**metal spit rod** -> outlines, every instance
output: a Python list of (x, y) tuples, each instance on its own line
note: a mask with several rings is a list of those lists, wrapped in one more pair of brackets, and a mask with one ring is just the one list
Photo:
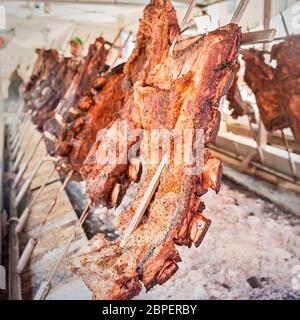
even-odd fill
[(17, 271), (19, 274), (23, 272), (24, 268), (26, 267), (33, 252), (35, 248), (38, 243), (38, 240), (42, 232), (43, 228), (48, 220), (59, 197), (64, 190), (67, 184), (71, 178), (73, 174), (74, 171), (70, 171), (67, 177), (62, 185), (58, 191), (49, 208), (47, 212), (38, 229), (35, 237), (30, 239), (29, 240), (21, 256), (17, 265)]
[(40, 144), (43, 138), (43, 136), (41, 135), (36, 144), (34, 148), (29, 156), (27, 160), (20, 169), (18, 173), (15, 178), (14, 182), (13, 183), (13, 188), (16, 188), (18, 184), (22, 178), (28, 167), (32, 159)]
[(20, 217), (16, 228), (16, 233), (20, 234), (24, 228), (32, 209), (35, 203), (36, 203), (43, 192), (44, 189), (51, 177), (55, 171), (55, 166), (52, 167), (42, 185), (37, 192), (29, 205), (25, 208)]
[[(127, 44), (132, 34), (132, 32), (130, 31), (126, 39), (120, 49), (120, 51), (121, 53)], [(117, 62), (119, 57), (119, 53), (118, 53), (113, 62), (111, 65), (111, 68), (115, 67), (115, 66)]]
[(57, 261), (48, 278), (47, 281), (43, 282), (34, 298), (34, 300), (45, 300), (51, 288), (51, 283), (55, 274), (68, 252), (73, 240), (75, 237), (79, 229), (83, 224), (87, 217), (92, 204), (91, 200), (89, 200), (80, 217), (75, 227), (73, 232), (69, 238), (65, 247), (61, 255)]

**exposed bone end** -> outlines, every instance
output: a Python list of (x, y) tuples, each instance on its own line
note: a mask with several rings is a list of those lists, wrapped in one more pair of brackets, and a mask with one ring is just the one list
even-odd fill
[(72, 107), (69, 109), (69, 113), (73, 115), (71, 116), (74, 118), (76, 118), (80, 116), (80, 113), (76, 108)]
[(84, 120), (81, 116), (81, 118), (79, 118), (74, 122), (72, 127), (72, 131), (76, 134), (80, 132), (84, 124)]
[(182, 246), (186, 246), (190, 248), (192, 246), (193, 242), (190, 237), (190, 228), (193, 217), (199, 213), (199, 212), (203, 212), (205, 209), (205, 205), (201, 198), (195, 194), (194, 196), (190, 198), (189, 204), (187, 206), (187, 210), (184, 219), (182, 220), (180, 229), (179, 229), (176, 237), (174, 240), (177, 245)]
[(172, 240), (168, 241), (170, 242), (165, 242), (163, 246), (156, 248), (154, 253), (152, 257), (146, 262), (141, 270), (141, 279), (146, 289), (149, 290), (157, 284), (161, 285), (173, 276), (178, 269), (177, 263), (181, 262), (181, 258)]
[(113, 207), (117, 207), (121, 202), (122, 196), (121, 184), (117, 183), (114, 187), (111, 195), (111, 203)]
[(161, 271), (160, 272), (157, 276), (156, 280), (159, 285), (162, 285), (167, 281), (175, 274), (178, 269), (178, 267), (177, 263), (172, 260), (167, 260), (169, 261), (166, 261)]
[(80, 110), (85, 111), (89, 110), (92, 105), (93, 105), (93, 100), (88, 96), (83, 97), (80, 101), (80, 102), (79, 106)]
[(55, 114), (55, 119), (63, 128), (65, 126), (65, 122), (63, 118), (60, 114), (56, 113)]
[(53, 89), (52, 87), (45, 87), (42, 91), (42, 96), (45, 96), (51, 94), (51, 93)]
[(107, 81), (107, 78), (103, 76), (102, 76), (97, 79), (96, 80), (93, 84), (93, 88), (97, 90), (100, 90), (104, 85)]
[(209, 158), (206, 162), (204, 167), (203, 170), (202, 176), (203, 182), (203, 189), (211, 189), (218, 193), (220, 189), (221, 185), (221, 180), (223, 169), (222, 162), (220, 159), (214, 158)]
[(72, 146), (71, 144), (66, 141), (64, 141), (58, 146), (57, 150), (57, 154), (62, 157), (66, 156), (67, 155), (71, 152)]
[(211, 220), (207, 219), (207, 218), (200, 214), (198, 214), (193, 217), (191, 222), (190, 225), (190, 237), (191, 241), (195, 244), (196, 247), (199, 247), (209, 228), (211, 224)]
[(140, 180), (142, 172), (142, 165), (140, 160), (135, 158), (132, 158), (130, 161), (129, 167), (128, 171), (129, 177), (133, 182), (138, 183)]

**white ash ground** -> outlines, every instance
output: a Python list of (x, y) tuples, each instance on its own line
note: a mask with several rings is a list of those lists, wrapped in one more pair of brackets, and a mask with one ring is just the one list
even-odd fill
[[(204, 197), (207, 208), (204, 214), (212, 220), (212, 224), (200, 248), (178, 248), (183, 259), (175, 276), (162, 286), (156, 286), (149, 293), (143, 292), (135, 299), (194, 299), (198, 300), (221, 299), (300, 299), (300, 273), (299, 277), (299, 290), (293, 289), (292, 279), (297, 282), (296, 275), (292, 273), (293, 269), (300, 264), (300, 219), (284, 212), (273, 205), (243, 190), (238, 186), (224, 179), (221, 191), (218, 196), (211, 192)], [(129, 191), (117, 211), (109, 210), (103, 207), (96, 208), (90, 213), (85, 225), (85, 229), (89, 237), (99, 232), (103, 232), (110, 238), (115, 238), (112, 221), (117, 212), (125, 208), (134, 196), (134, 186)], [(81, 198), (83, 203), (77, 204), (79, 213), (85, 205), (84, 186), (80, 184), (70, 186), (77, 200)], [(259, 288), (252, 288), (246, 280), (253, 277)], [(78, 197), (79, 193), (82, 197)]]
[[(198, 300), (217, 299), (300, 299), (300, 289), (293, 288), (292, 279), (297, 283), (296, 275), (292, 273), (294, 267), (300, 264), (300, 221), (297, 217), (291, 216), (275, 207), (275, 206), (244, 191), (238, 186), (224, 180), (220, 194), (216, 196), (211, 192), (205, 196), (205, 202), (207, 206), (206, 216), (212, 219), (212, 225), (203, 242), (199, 248), (179, 248), (182, 259), (177, 274), (162, 286), (157, 286), (147, 293), (143, 292), (135, 299), (194, 299)], [(254, 277), (257, 288), (251, 287), (247, 280)], [(298, 283), (300, 284), (300, 273)]]

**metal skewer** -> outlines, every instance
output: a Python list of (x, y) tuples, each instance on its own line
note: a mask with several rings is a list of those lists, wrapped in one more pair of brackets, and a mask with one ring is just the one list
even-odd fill
[(276, 33), (276, 29), (266, 29), (266, 30), (251, 32), (243, 33), (242, 36), (242, 42), (240, 42), (244, 45), (247, 45), (255, 43), (257, 43), (257, 41), (273, 41), (273, 40), (275, 37)]
[[(288, 141), (284, 132), (284, 129), (282, 128), (280, 129), (285, 148), (288, 154), (290, 168), (291, 170), (291, 172), (295, 181), (297, 181), (297, 173), (295, 164), (293, 160), (292, 154), (290, 149)], [(282, 12), (280, 13), (282, 22), (286, 33), (286, 36), (289, 37), (290, 35), (285, 19)], [(282, 105), (280, 103), (280, 106), (283, 119), (284, 117), (284, 110)]]
[[(192, 10), (196, 4), (196, 0), (191, 0), (190, 4), (185, 15), (181, 24), (179, 33), (176, 36), (170, 48), (170, 52), (169, 53), (171, 57), (172, 55), (179, 36), (182, 32), (186, 26), (189, 20)], [(231, 18), (231, 23), (234, 23), (239, 24), (240, 21), (248, 5), (250, 0), (240, 0), (240, 2), (236, 10), (233, 15), (232, 20)]]
[(16, 120), (14, 126), (11, 131), (11, 136), (9, 138), (11, 143), (15, 137), (18, 133), (18, 132), (23, 124), (24, 124), (24, 121), (23, 121), (25, 118), (27, 113), (25, 111), (24, 113), (25, 104), (23, 104), (19, 111), (20, 113), (16, 118)]
[(239, 24), (245, 11), (246, 10), (250, 0), (241, 0), (236, 10), (233, 15), (232, 20), (231, 18), (231, 23)]
[(14, 150), (16, 145), (22, 138), (23, 133), (25, 132), (25, 133), (29, 131), (27, 130), (30, 124), (31, 124), (30, 113), (28, 113), (26, 114), (27, 118), (24, 122), (24, 123), (21, 128), (18, 132), (12, 143), (11, 150)]
[(170, 48), (169, 55), (172, 57), (175, 46), (177, 42), (178, 38), (181, 33), (181, 30), (183, 30), (188, 22), (193, 9), (195, 7), (197, 0), (191, 0), (184, 17), (180, 26), (179, 32), (176, 36)]
[(20, 203), (23, 199), (33, 180), (37, 174), (39, 170), (44, 162), (46, 157), (43, 157), (37, 164), (29, 178), (27, 179), (26, 180), (22, 186), (18, 194), (16, 195), (14, 207), (17, 208)]
[(282, 12), (280, 14), (283, 25), (287, 36), (291, 36), (290, 35), (286, 22)]
[(15, 140), (19, 133), (22, 129), (24, 127), (25, 123), (28, 119), (28, 113), (30, 112), (25, 112), (22, 118), (21, 117), (18, 123), (17, 123), (15, 128), (11, 136), (10, 135), (10, 140), (8, 140), (12, 143)]
[(122, 31), (123, 33), (123, 28), (120, 28), (112, 43), (108, 41), (105, 41), (105, 44), (106, 42), (109, 46), (110, 44), (110, 47), (108, 53), (109, 53), (111, 49), (118, 49), (116, 50), (120, 49), (120, 48), (116, 46), (116, 43), (119, 38), (120, 38)]
[(283, 129), (280, 129), (282, 137), (287, 153), (288, 153), (289, 163), (291, 171), (292, 174), (295, 181), (297, 180), (297, 173), (295, 164), (293, 160), (291, 151), (289, 145), (289, 144)]
[(53, 166), (47, 176), (42, 185), (39, 189), (34, 197), (31, 202), (29, 206), (25, 208), (20, 217), (18, 223), (16, 227), (16, 233), (19, 234), (21, 233), (27, 221), (32, 209), (34, 205), (38, 200), (42, 193), (49, 180), (55, 171), (55, 166)]
[(269, 44), (273, 42), (285, 40), (289, 38), (291, 36), (285, 36), (283, 37), (277, 37), (270, 41), (271, 40), (266, 40), (256, 41), (250, 44)]
[[(25, 152), (27, 149), (32, 140), (33, 135), (34, 137), (35, 131), (35, 127), (33, 127), (33, 129), (30, 135), (27, 140), (26, 144), (25, 145), (22, 149), (20, 153), (17, 155), (12, 154), (12, 159), (16, 159), (15, 160), (13, 164), (13, 171), (16, 172), (18, 168), (20, 163), (24, 157), (25, 156)], [(20, 146), (19, 150), (21, 148), (21, 144)], [(25, 140), (25, 137), (24, 138)]]
[(16, 176), (12, 186), (14, 188), (16, 188), (18, 184), (22, 178), (28, 167), (30, 163), (41, 142), (43, 138), (43, 136), (40, 136), (40, 137), (31, 153), (28, 158), (27, 160), (20, 169), (17, 175)]
[(191, 1), (184, 17), (180, 26), (180, 30), (184, 29), (187, 23), (188, 22), (193, 9), (195, 7), (197, 0), (191, 0)]
[(35, 237), (30, 239), (29, 240), (19, 260), (17, 265), (16, 270), (18, 274), (22, 273), (24, 269), (27, 265), (32, 254), (35, 248), (38, 243), (38, 240), (42, 232), (44, 226), (48, 220), (57, 201), (57, 200), (61, 194), (64, 190), (67, 184), (71, 178), (74, 171), (70, 171), (67, 177), (62, 185), (58, 191), (49, 208), (46, 215), (42, 221), (39, 227)]
[(22, 141), (23, 140), (25, 135), (27, 135), (28, 131), (25, 131), (24, 136), (23, 134), (23, 130), (21, 130), (20, 136), (17, 136), (11, 144), (10, 147), (10, 151), (12, 154), (13, 161), (15, 159), (16, 153), (19, 149)]
[(68, 252), (73, 240), (75, 237), (79, 229), (83, 224), (87, 217), (89, 212), (89, 210), (91, 207), (91, 200), (89, 200), (78, 221), (75, 227), (73, 232), (69, 238), (65, 247), (60, 257), (51, 272), (47, 280), (48, 281), (43, 282), (34, 298), (34, 300), (45, 300), (51, 288), (51, 283), (55, 274)]
[(10, 131), (11, 133), (11, 137), (13, 137), (16, 133), (17, 129), (21, 122), (24, 114), (23, 109), (24, 111), (25, 104), (23, 103), (21, 107), (20, 107), (16, 116), (15, 122), (12, 126)]
[(120, 247), (123, 249), (127, 242), (128, 242), (129, 238), (139, 224), (145, 212), (148, 207), (153, 196), (158, 186), (160, 179), (160, 177), (166, 164), (167, 164), (169, 158), (167, 154), (162, 158), (162, 159), (144, 195), (136, 211), (130, 224), (124, 233), (123, 237), (120, 243)]
[[(122, 52), (125, 47), (127, 44), (132, 34), (132, 32), (130, 31), (126, 39), (121, 47), (120, 46), (119, 52)], [(114, 67), (115, 67), (116, 62), (117, 62), (119, 57), (119, 53), (118, 53), (113, 62), (111, 65), (111, 66), (110, 70), (111, 69)]]

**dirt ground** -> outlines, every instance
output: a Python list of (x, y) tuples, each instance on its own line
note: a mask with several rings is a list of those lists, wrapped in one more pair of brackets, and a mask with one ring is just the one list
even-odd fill
[(177, 274), (162, 286), (157, 286), (147, 293), (143, 292), (135, 299), (195, 299), (199, 300), (216, 299), (300, 299), (300, 219), (283, 212), (270, 203), (253, 196), (236, 185), (224, 179), (221, 193), (217, 196), (211, 192), (204, 197), (207, 207), (206, 216), (212, 219), (212, 224), (200, 248), (179, 248), (182, 259)]

